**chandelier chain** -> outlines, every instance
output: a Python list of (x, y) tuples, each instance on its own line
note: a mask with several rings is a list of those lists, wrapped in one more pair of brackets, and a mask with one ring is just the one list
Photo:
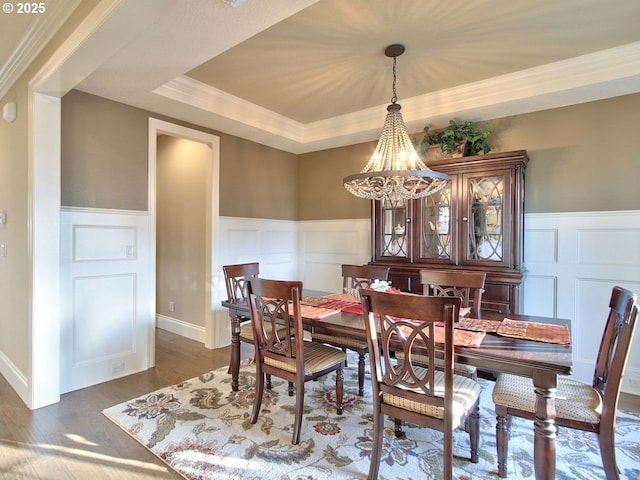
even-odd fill
[(396, 63), (397, 57), (393, 57), (393, 78), (392, 89), (393, 95), (391, 99), (391, 103), (394, 104), (397, 102), (396, 83)]

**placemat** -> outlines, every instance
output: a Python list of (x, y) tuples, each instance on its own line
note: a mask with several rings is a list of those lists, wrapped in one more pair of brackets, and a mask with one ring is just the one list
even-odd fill
[[(453, 330), (454, 342), (454, 346), (459, 346), (473, 348), (478, 348), (482, 342), (486, 335), (486, 332), (475, 332), (464, 330), (456, 329)], [(445, 327), (434, 327), (435, 338), (435, 342), (441, 344), (445, 344)], [(400, 327), (406, 335), (410, 334), (411, 330), (410, 327)]]
[(480, 319), (468, 317), (469, 318), (460, 318), (459, 322), (456, 326), (456, 328), (473, 331), (496, 332), (502, 323), (502, 320), (490, 320)]
[(363, 315), (363, 310), (361, 304), (356, 304), (342, 308), (342, 312), (353, 313), (359, 315)]
[(302, 317), (315, 320), (321, 319), (339, 313), (341, 309), (335, 309), (325, 308), (301, 304), (301, 313)]
[(566, 344), (570, 344), (570, 332), (567, 324), (560, 325), (521, 321), (505, 318), (498, 329), (497, 333), (504, 336), (548, 343)]

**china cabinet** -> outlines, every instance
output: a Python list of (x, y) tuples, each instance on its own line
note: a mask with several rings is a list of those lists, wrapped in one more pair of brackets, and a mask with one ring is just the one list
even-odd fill
[(475, 156), (436, 160), (429, 163), (429, 168), (449, 174), (451, 180), (446, 188), (426, 198), (404, 201), (385, 200), (373, 202), (372, 249), (372, 263), (391, 266), (389, 277), (393, 286), (404, 291), (422, 293), (418, 270), (425, 268), (477, 270), (485, 271), (487, 275), (482, 308), (507, 313), (520, 313), (520, 287), (525, 273), (523, 266), (524, 171), (528, 162), (526, 151), (514, 151)]

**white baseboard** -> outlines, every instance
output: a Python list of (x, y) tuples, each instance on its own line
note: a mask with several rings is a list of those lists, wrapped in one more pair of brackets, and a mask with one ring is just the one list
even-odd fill
[(157, 327), (196, 341), (203, 343), (205, 343), (205, 331), (204, 327), (194, 325), (178, 319), (156, 314), (156, 323)]
[(30, 397), (30, 391), (27, 379), (11, 361), (9, 358), (0, 351), (0, 373), (7, 381), (16, 392), (21, 399), (31, 408), (27, 401)]

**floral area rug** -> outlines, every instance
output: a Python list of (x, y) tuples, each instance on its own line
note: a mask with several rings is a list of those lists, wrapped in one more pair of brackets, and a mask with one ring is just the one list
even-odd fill
[[(335, 377), (332, 373), (320, 381), (306, 383), (305, 407), (300, 445), (291, 445), (294, 397), (288, 397), (286, 382), (273, 377), (273, 390), (265, 395), (262, 412), (256, 424), (249, 424), (249, 418), (254, 396), (255, 366), (247, 363), (240, 367), (240, 391), (231, 392), (231, 379), (226, 367), (103, 410), (105, 415), (184, 477), (191, 480), (236, 479), (250, 480), (265, 479), (283, 480), (362, 479), (367, 478), (372, 444), (372, 403), (370, 393), (357, 397), (357, 358), (349, 356), (350, 368), (345, 370), (345, 406), (343, 416), (336, 415), (334, 393)], [(379, 479), (442, 479), (442, 434), (433, 430), (405, 425), (406, 439), (396, 439), (393, 434), (393, 422), (387, 418)], [(454, 479), (497, 479), (495, 435), (495, 416), (491, 399), (492, 382), (482, 379), (480, 458), (479, 464), (469, 463), (469, 436), (461, 430), (454, 432)], [(557, 458), (557, 479), (584, 479), (605, 478), (596, 435), (563, 428), (558, 433)], [(621, 478), (640, 479), (640, 416), (620, 412), (618, 416), (616, 446)], [(508, 459), (509, 479), (533, 479), (533, 423), (514, 417)]]

